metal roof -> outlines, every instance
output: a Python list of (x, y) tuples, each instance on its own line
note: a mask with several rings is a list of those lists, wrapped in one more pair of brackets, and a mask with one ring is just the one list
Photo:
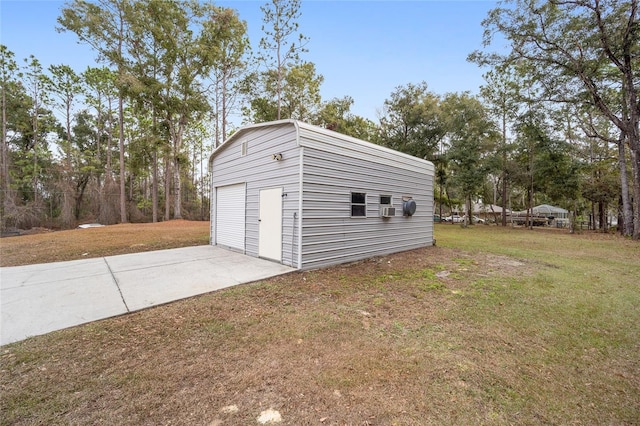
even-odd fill
[(284, 119), (280, 120), (253, 124), (247, 125), (240, 128), (223, 143), (213, 151), (209, 159), (210, 164), (218, 152), (223, 150), (237, 139), (242, 137), (246, 133), (251, 130), (273, 126), (290, 125), (294, 126), (296, 130), (298, 146), (305, 146), (305, 142), (300, 139), (300, 131), (305, 131), (331, 137), (334, 141), (338, 141), (341, 147), (353, 150), (364, 149), (372, 149), (383, 155), (388, 155), (405, 159), (410, 161), (427, 165), (431, 170), (435, 166), (429, 161), (379, 145), (324, 128), (293, 119)]
[[(554, 214), (569, 214), (568, 210), (562, 208), (544, 204), (532, 207), (532, 212), (535, 214), (541, 214), (545, 215)], [(526, 214), (527, 210), (523, 210), (519, 212), (513, 212), (519, 214)]]

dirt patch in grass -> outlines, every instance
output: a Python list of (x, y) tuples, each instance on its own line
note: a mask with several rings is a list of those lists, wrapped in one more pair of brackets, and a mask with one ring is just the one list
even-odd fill
[(52, 231), (41, 229), (19, 236), (0, 238), (0, 266), (16, 266), (37, 263), (45, 263), (115, 255), (147, 251), (207, 244), (209, 240), (209, 222), (197, 221), (173, 220), (168, 222), (137, 224), (121, 224), (94, 228), (59, 231)]
[[(628, 322), (624, 326), (611, 320), (611, 326), (592, 320), (599, 315), (595, 307), (569, 306), (561, 300), (553, 301), (565, 309), (557, 312), (550, 308), (551, 292), (564, 284), (546, 276), (556, 270), (523, 257), (438, 246), (405, 252), (315, 271), (298, 272), (40, 336), (0, 348), (0, 423), (16, 425), (39, 424), (105, 424), (252, 425), (269, 418), (287, 425), (560, 424), (616, 423), (629, 425), (639, 421), (640, 368), (635, 295), (624, 310), (609, 298), (606, 305)], [(575, 329), (566, 329), (558, 318), (571, 318), (588, 308), (589, 317), (575, 317)], [(615, 288), (599, 287), (609, 297)]]

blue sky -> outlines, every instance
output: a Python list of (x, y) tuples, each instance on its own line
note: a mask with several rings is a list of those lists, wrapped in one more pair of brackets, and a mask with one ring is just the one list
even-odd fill
[[(497, 2), (476, 0), (456, 1), (351, 1), (303, 0), (299, 22), (301, 32), (309, 38), (308, 51), (302, 59), (315, 63), (317, 72), (325, 77), (321, 92), (324, 101), (336, 97), (350, 96), (355, 100), (352, 112), (377, 122), (383, 103), (397, 86), (426, 81), (430, 90), (438, 94), (467, 91), (476, 93), (483, 82), (481, 69), (466, 61), (467, 54), (482, 47), (482, 31), (481, 22)], [(87, 46), (79, 45), (75, 33), (56, 33), (56, 20), (65, 2), (54, 0), (0, 0), (0, 42), (11, 50), (19, 63), (32, 54), (46, 67), (52, 64), (68, 64), (80, 73), (88, 66), (96, 66), (95, 55)], [(241, 19), (247, 21), (250, 39), (255, 49), (262, 34), (262, 13), (260, 8), (267, 0), (226, 0), (215, 4), (237, 10)]]

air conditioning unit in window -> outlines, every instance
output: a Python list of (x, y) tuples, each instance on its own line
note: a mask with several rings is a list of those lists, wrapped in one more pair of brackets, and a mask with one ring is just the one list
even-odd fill
[(395, 209), (394, 207), (386, 206), (381, 208), (381, 216), (384, 217), (391, 217), (395, 216)]

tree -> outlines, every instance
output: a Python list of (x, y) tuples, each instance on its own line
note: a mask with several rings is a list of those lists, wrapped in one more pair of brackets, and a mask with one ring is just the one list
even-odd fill
[(396, 87), (390, 98), (384, 101), (383, 114), (380, 120), (380, 135), (381, 143), (393, 149), (426, 159), (433, 160), (438, 150), (439, 144), (445, 135), (446, 131), (440, 108), (440, 97), (428, 91), (426, 81), (416, 85), (410, 83), (405, 86)]
[(501, 135), (501, 140), (496, 153), (496, 160), (498, 161), (499, 177), (497, 185), (500, 189), (502, 211), (501, 216), (502, 227), (507, 225), (508, 192), (509, 184), (508, 161), (512, 148), (509, 143), (509, 129), (514, 121), (518, 117), (519, 111), (521, 82), (519, 82), (515, 72), (508, 67), (500, 66), (485, 73), (484, 77), (486, 84), (480, 87), (480, 94), (488, 111), (499, 124)]
[(65, 227), (71, 227), (74, 219), (78, 219), (79, 208), (78, 204), (82, 197), (74, 194), (75, 208), (71, 199), (70, 191), (77, 191), (81, 186), (83, 192), (86, 187), (86, 183), (74, 182), (74, 171), (72, 167), (72, 120), (74, 104), (81, 91), (80, 77), (67, 65), (53, 65), (49, 67), (50, 76), (45, 78), (45, 83), (52, 98), (52, 105), (61, 113), (64, 120), (64, 131), (60, 136), (59, 142), (62, 147), (65, 159), (59, 186), (63, 200), (62, 207), (62, 222)]
[[(159, 46), (158, 53), (161, 59), (152, 77), (147, 74), (137, 74), (138, 81), (151, 83), (159, 89), (151, 95), (155, 110), (159, 113), (169, 133), (172, 144), (172, 164), (174, 187), (173, 217), (177, 219), (182, 218), (181, 202), (182, 178), (181, 170), (184, 162), (184, 135), (189, 125), (203, 118), (210, 109), (206, 96), (206, 89), (203, 84), (204, 78), (208, 76), (222, 55), (220, 50), (212, 48), (212, 43), (220, 37), (234, 31), (222, 31), (221, 26), (226, 22), (231, 25), (236, 23), (228, 17), (228, 13), (209, 4), (195, 1), (180, 3), (171, 3), (160, 0), (149, 0), (140, 4), (147, 13), (136, 16), (136, 21), (144, 24), (133, 26), (134, 36), (143, 36), (140, 32), (147, 28), (151, 29), (154, 45)], [(134, 43), (131, 48), (133, 56), (139, 56), (139, 47)], [(223, 20), (216, 25), (213, 24), (219, 15), (223, 15)]]
[[(485, 29), (485, 45), (490, 45), (494, 33), (502, 33), (511, 44), (511, 51), (505, 55), (474, 53), (469, 58), (482, 65), (524, 63), (528, 65), (528, 71), (541, 89), (541, 99), (565, 103), (588, 102), (617, 127), (623, 135), (620, 143), (626, 143), (630, 150), (634, 201), (634, 220), (633, 239), (640, 239), (640, 118), (639, 85), (640, 35), (638, 17), (638, 0), (551, 0), (543, 2), (532, 0), (515, 0), (512, 7), (499, 7), (492, 10), (483, 22)], [(620, 98), (606, 95), (612, 86), (620, 93)]]
[[(115, 224), (119, 215), (119, 193), (114, 204), (111, 200), (111, 197), (115, 183), (112, 171), (112, 160), (113, 142), (117, 129), (117, 119), (115, 119), (115, 107), (118, 97), (118, 91), (116, 85), (117, 74), (106, 67), (94, 68), (89, 67), (82, 75), (84, 82), (84, 91), (87, 104), (95, 110), (95, 131), (96, 161), (100, 166), (95, 170), (97, 187), (99, 194), (99, 212), (97, 213), (100, 223), (107, 224)], [(101, 182), (101, 176), (104, 176), (104, 182)], [(116, 192), (120, 193), (118, 188)]]
[(514, 186), (520, 188), (525, 195), (523, 205), (527, 210), (527, 224), (532, 227), (534, 223), (528, 219), (536, 201), (555, 204), (566, 208), (575, 212), (577, 204), (580, 198), (580, 190), (583, 183), (583, 163), (579, 158), (577, 154), (579, 146), (575, 142), (555, 136), (559, 133), (553, 129), (552, 123), (542, 111), (535, 111), (531, 110), (524, 114), (519, 118), (514, 127), (516, 138), (514, 143), (513, 164), (509, 166), (509, 172), (512, 177)]
[(317, 75), (314, 63), (304, 63), (287, 68), (284, 78), (284, 84), (281, 90), (278, 89), (278, 74), (273, 70), (268, 70), (261, 74), (262, 83), (258, 89), (252, 92), (253, 98), (250, 103), (250, 108), (246, 109), (244, 114), (253, 122), (262, 122), (276, 120), (282, 118), (289, 118), (306, 121), (312, 121), (321, 107), (320, 87), (324, 79), (323, 75)]
[[(620, 159), (626, 159), (625, 153), (618, 152), (619, 148), (624, 148), (625, 144), (617, 141), (617, 130), (610, 121), (605, 118), (591, 107), (585, 106), (574, 111), (573, 115), (579, 118), (577, 130), (582, 132), (584, 141), (580, 151), (580, 157), (584, 163), (583, 170), (583, 180), (581, 188), (583, 197), (592, 203), (592, 211), (590, 215), (593, 219), (599, 218), (592, 223), (604, 231), (608, 225), (607, 220), (609, 205), (616, 205), (620, 208), (618, 216), (618, 229), (622, 235), (631, 235), (633, 230), (633, 212), (629, 210), (632, 204), (628, 202), (629, 195), (629, 187), (623, 184), (628, 182), (626, 161), (621, 162)], [(599, 212), (595, 215), (595, 205)], [(628, 199), (624, 202), (619, 202), (624, 198)]]
[(72, 136), (72, 117), (74, 113), (73, 109), (75, 105), (77, 98), (81, 93), (81, 78), (67, 65), (53, 65), (49, 67), (50, 76), (45, 79), (48, 91), (52, 97), (52, 103), (62, 115), (64, 120), (65, 132), (62, 143), (67, 162), (70, 162), (70, 147)]
[(126, 203), (125, 174), (124, 117), (124, 92), (125, 88), (122, 84), (126, 81), (124, 49), (127, 36), (128, 24), (125, 16), (132, 6), (129, 0), (99, 0), (95, 3), (84, 0), (72, 0), (62, 11), (62, 16), (58, 17), (59, 31), (72, 31), (77, 35), (81, 42), (89, 44), (98, 54), (100, 59), (117, 68), (119, 94), (118, 99), (119, 146), (120, 182), (120, 221), (124, 223), (128, 222)]
[[(132, 10), (130, 15), (132, 40), (129, 51), (131, 59), (128, 64), (131, 80), (127, 88), (127, 94), (132, 103), (138, 124), (146, 127), (146, 133), (151, 151), (151, 161), (152, 175), (151, 192), (152, 222), (157, 223), (159, 215), (159, 159), (164, 153), (165, 175), (165, 219), (170, 220), (170, 170), (169, 151), (170, 137), (168, 129), (163, 119), (164, 115), (163, 111), (165, 106), (162, 94), (164, 89), (163, 82), (163, 70), (165, 66), (173, 66), (171, 56), (165, 57), (168, 46), (163, 41), (166, 31), (170, 31), (168, 19), (171, 15), (165, 12), (164, 7), (170, 5), (158, 2), (141, 2), (139, 7)], [(165, 64), (165, 60), (170, 63)]]
[(539, 174), (536, 166), (540, 163), (537, 157), (547, 137), (546, 130), (544, 126), (544, 119), (540, 113), (529, 111), (519, 119), (515, 129), (517, 134), (515, 152), (515, 160), (519, 167), (512, 172), (514, 182), (522, 188), (526, 194), (525, 206), (527, 211), (526, 224), (532, 228), (533, 222), (528, 218), (534, 206), (534, 200), (536, 192), (541, 189), (541, 184), (544, 177)]
[(54, 190), (49, 184), (52, 180), (53, 168), (53, 160), (49, 147), (48, 137), (60, 127), (52, 112), (46, 108), (46, 94), (43, 89), (43, 74), (39, 61), (32, 56), (26, 61), (25, 72), (15, 74), (16, 80), (9, 81), (4, 87), (6, 107), (3, 124), (7, 154), (6, 160), (8, 177), (6, 183), (8, 197), (4, 199), (2, 223), (4, 227), (31, 227), (40, 225), (46, 213), (46, 202), (51, 200)]
[(8, 117), (11, 113), (16, 111), (15, 107), (10, 107), (14, 100), (12, 98), (17, 88), (18, 83), (17, 81), (19, 68), (14, 58), (14, 53), (9, 50), (6, 46), (0, 44), (0, 86), (1, 96), (0, 100), (1, 104), (0, 108), (2, 117), (0, 163), (0, 216), (2, 219), (0, 226), (4, 230), (5, 224), (6, 212), (12, 199), (10, 192), (10, 177), (9, 172), (10, 168), (9, 141), (7, 122)]
[(578, 200), (581, 184), (582, 166), (581, 162), (577, 159), (575, 153), (576, 147), (571, 145), (566, 141), (551, 137), (543, 137), (535, 163), (535, 169), (537, 186), (542, 193), (553, 203), (569, 209), (573, 210), (574, 203)]
[(472, 199), (480, 194), (489, 171), (487, 158), (494, 150), (498, 134), (486, 111), (478, 100), (467, 93), (461, 94), (449, 94), (443, 99), (441, 107), (443, 114), (446, 118), (447, 137), (450, 145), (447, 154), (447, 158), (452, 171), (452, 181), (458, 187), (466, 202), (465, 217), (466, 224), (472, 215)]
[[(584, 168), (584, 174), (585, 178), (582, 187), (582, 196), (592, 203), (592, 220), (593, 229), (598, 228), (606, 232), (608, 224), (607, 217), (609, 203), (617, 202), (620, 191), (620, 181), (617, 172), (617, 166), (616, 161), (612, 161), (615, 157), (615, 152), (610, 154), (608, 147), (597, 144), (596, 141), (592, 141), (589, 151), (590, 161)], [(595, 212), (595, 206), (597, 206), (597, 212)]]
[[(585, 103), (582, 107), (576, 108), (576, 114), (579, 118), (579, 127), (589, 141), (589, 148), (596, 146), (597, 150), (603, 149), (606, 150), (608, 146), (617, 146), (617, 175), (619, 179), (619, 199), (620, 209), (618, 221), (618, 228), (622, 235), (631, 236), (634, 228), (632, 196), (630, 192), (630, 184), (628, 166), (628, 158), (625, 137), (625, 133), (620, 131), (594, 107)], [(609, 96), (620, 97), (621, 93), (611, 90), (608, 93)], [(589, 163), (593, 162), (593, 155), (585, 156), (588, 159)], [(597, 147), (598, 140), (605, 147)], [(601, 172), (607, 170), (609, 167), (599, 168)], [(590, 155), (594, 149), (590, 149)]]
[[(69, 181), (74, 192), (74, 204), (73, 215), (76, 220), (80, 219), (82, 205), (87, 187), (96, 170), (101, 167), (97, 153), (99, 146), (99, 139), (95, 139), (96, 127), (95, 118), (85, 110), (77, 113), (75, 117), (75, 124), (72, 129), (71, 136), (71, 143), (68, 149), (68, 164), (65, 165), (65, 174), (72, 178)], [(69, 137), (67, 134), (63, 137)], [(69, 170), (66, 169), (69, 165)]]
[(38, 156), (40, 149), (40, 145), (45, 136), (40, 125), (43, 106), (47, 101), (47, 94), (45, 90), (45, 84), (46, 80), (40, 63), (32, 54), (29, 59), (25, 59), (25, 81), (27, 90), (32, 102), (29, 111), (31, 144), (30, 145), (33, 151), (32, 187), (33, 193), (33, 202), (38, 203), (38, 188), (39, 182), (38, 178), (39, 174), (38, 167)]
[[(266, 34), (260, 41), (260, 47), (266, 51), (263, 59), (268, 62), (268, 68), (275, 67), (275, 91), (277, 102), (277, 119), (281, 119), (281, 112), (285, 74), (292, 64), (296, 64), (299, 60), (299, 54), (306, 52), (305, 46), (308, 42), (308, 38), (298, 32), (299, 25), (297, 21), (300, 17), (300, 0), (272, 0), (261, 7), (263, 14), (263, 22), (262, 31)], [(290, 40), (297, 35), (297, 40)]]
[(206, 41), (210, 48), (214, 50), (217, 58), (214, 68), (215, 80), (215, 103), (216, 131), (214, 147), (225, 141), (227, 136), (228, 119), (240, 91), (238, 80), (246, 71), (248, 61), (246, 57), (250, 48), (247, 32), (246, 22), (240, 20), (236, 13), (230, 9), (222, 9), (217, 15), (213, 17), (210, 23), (213, 27), (211, 33), (212, 39)]
[(319, 111), (311, 121), (311, 123), (334, 131), (360, 139), (373, 142), (378, 133), (378, 129), (375, 123), (369, 120), (351, 113), (350, 109), (354, 102), (351, 97), (347, 96), (341, 98), (335, 98), (327, 102), (323, 103)]
[(324, 77), (316, 73), (316, 69), (313, 63), (306, 62), (299, 65), (294, 66), (287, 70), (285, 77), (283, 91), (282, 89), (281, 104), (289, 118), (305, 121), (310, 121), (317, 112), (321, 103), (320, 87), (324, 81)]

